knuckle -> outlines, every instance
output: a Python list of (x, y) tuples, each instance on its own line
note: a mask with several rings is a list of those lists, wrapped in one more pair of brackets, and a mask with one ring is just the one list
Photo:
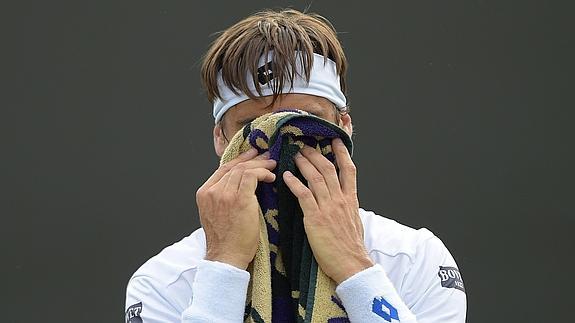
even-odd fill
[(357, 170), (356, 166), (352, 163), (347, 163), (344, 165), (344, 169), (348, 172), (352, 173), (356, 173), (357, 171)]
[(309, 180), (310, 182), (318, 184), (322, 183), (326, 182), (325, 181), (324, 177), (320, 174), (314, 174)]
[(235, 169), (232, 170), (230, 174), (230, 177), (235, 177), (241, 175), (243, 172), (243, 170), (235, 168)]
[(195, 198), (196, 196), (196, 203), (199, 203), (205, 200), (206, 200), (206, 195), (204, 191), (202, 190), (198, 190), (196, 193)]
[(258, 172), (257, 171), (256, 169), (248, 169), (243, 172), (243, 176), (247, 178), (250, 178), (257, 177)]
[(310, 198), (313, 196), (312, 192), (308, 189), (304, 187), (303, 187), (298, 190), (298, 196), (305, 199)]
[(237, 164), (234, 168), (234, 170), (243, 171), (247, 169), (248, 167), (247, 163), (245, 162), (244, 162)]
[(335, 167), (332, 163), (328, 162), (329, 163), (324, 163), (321, 167), (323, 172), (335, 172)]
[(207, 198), (213, 198), (218, 196), (218, 192), (215, 188), (211, 187), (202, 194), (205, 194), (206, 199)]
[(348, 154), (348, 150), (346, 146), (344, 145), (336, 145), (336, 149), (339, 153), (344, 154)]
[(230, 171), (232, 167), (230, 164), (231, 163), (225, 163), (227, 164), (219, 165), (221, 166), (217, 169), (224, 173), (226, 173)]

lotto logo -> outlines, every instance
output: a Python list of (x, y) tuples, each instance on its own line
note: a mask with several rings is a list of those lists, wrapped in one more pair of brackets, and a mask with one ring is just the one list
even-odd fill
[(463, 282), (462, 277), (457, 267), (448, 267), (440, 266), (439, 269), (438, 275), (441, 281), (441, 286), (447, 288), (454, 288), (465, 292), (465, 290)]
[(394, 319), (399, 321), (398, 310), (388, 302), (382, 297), (375, 297), (372, 303), (372, 312), (379, 316), (388, 322), (390, 322)]

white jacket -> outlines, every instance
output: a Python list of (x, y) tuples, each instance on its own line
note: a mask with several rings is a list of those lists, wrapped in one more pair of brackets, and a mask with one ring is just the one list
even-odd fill
[[(416, 230), (370, 212), (359, 209), (365, 232), (365, 246), (376, 265), (356, 274), (340, 284), (336, 291), (352, 323), (384, 322), (416, 323), (465, 323), (466, 311), (466, 297), (463, 282), (455, 261), (443, 243), (427, 229)], [(226, 264), (202, 260), (205, 256), (205, 236), (202, 229), (198, 229), (189, 236), (165, 249), (149, 260), (136, 271), (128, 283), (126, 299), (126, 323), (142, 322), (147, 323), (172, 322), (242, 322), (250, 273)]]

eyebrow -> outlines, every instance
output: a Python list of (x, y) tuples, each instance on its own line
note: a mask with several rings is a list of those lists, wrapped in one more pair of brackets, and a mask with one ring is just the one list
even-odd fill
[(312, 109), (306, 110), (305, 111), (315, 116), (319, 116), (323, 114), (323, 113), (322, 109), (319, 109), (319, 110), (314, 107), (314, 108), (309, 107)]
[(326, 110), (326, 108), (322, 106), (311, 106), (306, 108), (310, 109), (305, 111), (317, 117), (323, 118), (327, 120), (332, 121), (331, 119), (332, 115), (331, 116), (331, 111)]
[[(324, 111), (325, 107), (313, 105), (311, 106), (303, 107), (302, 111), (305, 111), (313, 115), (318, 117), (325, 116), (329, 116), (329, 113)], [(237, 120), (238, 124), (240, 124), (244, 125), (254, 120), (261, 115), (256, 115), (258, 116), (252, 116), (244, 118), (238, 121)]]

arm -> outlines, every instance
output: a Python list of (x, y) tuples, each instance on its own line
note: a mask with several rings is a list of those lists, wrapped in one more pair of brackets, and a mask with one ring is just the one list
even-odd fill
[(332, 146), (340, 172), (339, 177), (333, 164), (313, 148), (305, 147), (295, 156), (295, 163), (307, 181), (308, 187), (288, 171), (283, 174), (286, 184), (298, 199), (304, 213), (304, 224), (311, 248), (321, 269), (338, 284), (336, 292), (341, 298), (345, 309), (351, 322), (394, 322), (415, 323), (415, 317), (400, 298), (382, 268), (374, 263), (366, 251), (363, 239), (363, 226), (359, 217), (355, 166), (343, 142), (339, 138), (332, 141)]
[(380, 265), (373, 266), (354, 275), (343, 282), (336, 288), (336, 292), (340, 298), (351, 322), (388, 322), (417, 323), (415, 316), (409, 309), (398, 294), (393, 285)]
[(257, 150), (250, 149), (217, 169), (214, 173), (198, 190), (196, 196), (200, 219), (206, 236), (207, 249), (205, 259), (198, 265), (192, 288), (192, 295), (187, 296), (192, 300), (187, 309), (170, 300), (170, 294), (165, 286), (149, 277), (139, 276), (133, 278), (128, 285), (126, 301), (126, 322), (132, 323), (141, 322), (151, 323), (168, 322), (242, 322), (249, 278), (249, 273), (245, 270), (255, 254), (259, 237), (259, 218), (258, 213), (259, 205), (255, 194), (255, 190), (259, 181), (273, 182), (276, 176), (269, 170), (274, 168), (276, 163), (266, 155), (257, 155)]
[(206, 322), (222, 323), (241, 322), (243, 317), (247, 292), (250, 276), (248, 272), (227, 264), (213, 261), (203, 260), (198, 267), (198, 271), (196, 275), (193, 287), (193, 291), (194, 295), (191, 306), (186, 309), (182, 314), (182, 323), (202, 323)]
[(247, 290), (250, 276), (248, 272), (227, 264), (212, 261), (202, 260), (198, 266), (193, 285), (193, 295), (191, 305), (182, 311), (176, 301), (172, 300), (166, 286), (147, 276), (137, 276), (131, 279), (128, 285), (126, 300), (126, 323), (164, 323), (168, 322), (197, 323), (224, 323), (241, 322), (243, 317)]
[(455, 262), (447, 249), (437, 237), (433, 237), (424, 241), (419, 247), (413, 264), (405, 278), (402, 297), (395, 289), (381, 266), (377, 265), (356, 274), (341, 283), (336, 290), (347, 312), (351, 322), (451, 323), (464, 323), (466, 316), (466, 299), (463, 281)]
[(455, 260), (439, 238), (433, 236), (422, 243), (417, 249), (414, 264), (406, 276), (402, 293), (409, 307), (418, 318), (419, 323), (432, 323), (436, 322), (455, 323), (464, 323), (466, 318), (466, 295), (462, 277)]
[(454, 293), (462, 291), (441, 286), (439, 268), (451, 268), (451, 274), (460, 276), (452, 257), (440, 241), (436, 238), (439, 243), (425, 243), (420, 249), (408, 276), (411, 289), (407, 297), (400, 297), (381, 266), (375, 265), (368, 255), (363, 242), (363, 228), (358, 211), (359, 204), (357, 198), (356, 169), (347, 150), (340, 139), (333, 139), (332, 146), (340, 171), (338, 175), (335, 168), (329, 161), (313, 148), (305, 147), (296, 155), (295, 163), (307, 181), (307, 186), (289, 172), (283, 174), (284, 181), (298, 199), (304, 213), (304, 224), (311, 248), (322, 270), (338, 284), (336, 291), (342, 300), (351, 322), (407, 322), (411, 323), (452, 322), (465, 322), (465, 296)]
[(126, 300), (125, 323), (139, 323), (144, 322), (149, 323), (172, 322), (180, 322), (180, 312), (173, 301), (168, 297), (166, 297), (165, 287), (157, 281), (150, 277), (146, 276), (135, 276), (128, 283), (126, 294)]

